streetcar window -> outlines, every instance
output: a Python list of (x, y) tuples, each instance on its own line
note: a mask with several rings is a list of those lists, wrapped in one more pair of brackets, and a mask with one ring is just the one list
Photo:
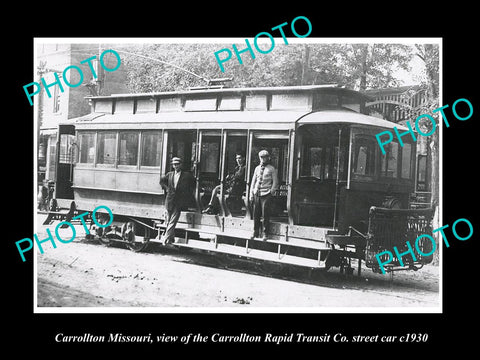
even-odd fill
[(381, 162), (381, 167), (382, 175), (386, 177), (398, 177), (398, 160), (399, 144), (395, 142), (392, 142), (387, 145), (386, 155), (382, 155)]
[(412, 169), (412, 160), (411, 162), (412, 156), (412, 145), (408, 143), (405, 143), (402, 149), (402, 164), (401, 177), (403, 178), (410, 179), (412, 174), (411, 167)]
[(93, 163), (94, 161), (95, 147), (94, 142), (95, 134), (93, 133), (82, 133), (78, 135), (78, 139), (80, 150), (80, 155), (79, 162), (82, 163)]
[(306, 147), (304, 151), (302, 171), (302, 176), (321, 178), (322, 176), (322, 159), (323, 147)]
[(418, 158), (418, 182), (420, 182), (424, 183), (426, 180), (426, 164), (427, 156), (425, 155), (419, 155)]
[(177, 131), (173, 130), (167, 132), (168, 136), (168, 141), (166, 159), (167, 160), (166, 164), (168, 164), (164, 170), (168, 171), (171, 161), (172, 157), (179, 157), (183, 159), (183, 164), (182, 169), (189, 171), (194, 171), (195, 162), (196, 156), (196, 136), (197, 132), (194, 130), (187, 130)]
[(237, 153), (241, 153), (246, 158), (246, 151), (247, 139), (246, 135), (228, 135), (227, 143), (226, 166), (226, 170), (225, 175), (232, 173), (237, 165), (236, 156)]
[(355, 138), (354, 156), (353, 160), (354, 160), (353, 168), (354, 174), (361, 175), (375, 175), (375, 158), (376, 144), (373, 139), (358, 137)]
[(116, 133), (112, 132), (99, 132), (97, 138), (98, 138), (97, 143), (97, 164), (103, 164), (112, 165), (115, 163), (116, 141)]
[(73, 145), (75, 141), (75, 136), (70, 134), (61, 134), (60, 137), (59, 163), (69, 164), (73, 164), (74, 160), (74, 151)]
[(252, 146), (251, 163), (251, 171), (250, 178), (252, 177), (255, 167), (259, 165), (260, 161), (258, 155), (261, 150), (267, 150), (270, 155), (270, 164), (277, 169), (278, 175), (278, 179), (280, 183), (285, 183), (288, 178), (288, 155), (288, 139), (275, 139), (265, 138), (259, 139), (258, 137)]
[(339, 160), (340, 160), (340, 177), (342, 179), (344, 168), (345, 154), (343, 150), (340, 153), (340, 159), (339, 156), (338, 146), (330, 146), (322, 147), (310, 146), (306, 145), (303, 150), (301, 176), (310, 177), (314, 177), (320, 179), (337, 179), (337, 171)]
[(202, 143), (201, 157), (200, 164), (200, 172), (213, 173), (218, 173), (219, 158), (219, 154), (220, 142), (219, 144), (220, 137), (217, 141), (214, 137), (205, 137)]
[(161, 153), (162, 143), (161, 132), (146, 132), (142, 134), (142, 147), (141, 166), (152, 166), (159, 167), (161, 160)]
[[(343, 177), (343, 173), (345, 157), (344, 149), (342, 148), (339, 155), (339, 146), (327, 146), (325, 152), (325, 160), (324, 179), (337, 179), (337, 174), (338, 164), (340, 161), (340, 169), (339, 174), (341, 179)], [(338, 158), (340, 154), (340, 159)]]
[(339, 98), (337, 94), (334, 94), (322, 93), (320, 94), (314, 94), (313, 99), (313, 106), (314, 110), (321, 108), (338, 107), (339, 103)]
[(119, 140), (119, 160), (118, 165), (137, 165), (139, 133), (135, 132), (121, 132)]
[(56, 173), (56, 137), (57, 136), (53, 135), (49, 137), (48, 148), (48, 157), (47, 166), (48, 168), (47, 179), (55, 179)]
[(271, 101), (270, 110), (294, 110), (296, 109), (301, 110), (307, 110), (309, 106), (309, 97), (302, 94), (273, 94), (271, 97)]
[(422, 154), (418, 155), (417, 174), (417, 190), (422, 191), (428, 191), (427, 172), (427, 156), (425, 155), (420, 155)]
[(288, 165), (287, 163), (288, 159), (287, 155), (288, 151), (288, 143), (286, 142), (282, 144), (281, 143), (276, 146), (271, 148), (271, 162), (273, 166), (277, 169), (278, 173), (278, 178), (280, 182), (286, 182), (288, 177)]
[(324, 179), (327, 179), (334, 178), (333, 176), (334, 170), (332, 173), (331, 167), (332, 169), (331, 148), (332, 147), (326, 147), (325, 152), (324, 174)]

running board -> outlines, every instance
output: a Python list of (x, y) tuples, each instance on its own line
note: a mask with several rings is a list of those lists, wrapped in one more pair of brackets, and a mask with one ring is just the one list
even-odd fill
[(245, 258), (272, 262), (300, 266), (309, 268), (324, 269), (325, 267), (325, 261), (321, 259), (321, 251), (330, 251), (330, 249), (324, 249), (318, 250), (318, 259), (312, 259), (285, 254), (280, 251), (281, 247), (279, 245), (279, 252), (274, 252), (250, 248), (248, 248), (248, 241), (246, 247), (214, 242), (189, 239), (187, 243), (183, 238), (175, 238), (175, 242), (171, 245), (182, 248), (188, 248), (225, 254), (237, 256)]

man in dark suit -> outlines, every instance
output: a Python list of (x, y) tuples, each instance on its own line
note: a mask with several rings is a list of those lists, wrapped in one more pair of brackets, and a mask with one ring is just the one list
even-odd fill
[(167, 211), (166, 226), (167, 224), (166, 230), (161, 240), (164, 245), (170, 243), (174, 240), (175, 228), (182, 210), (186, 210), (190, 206), (194, 206), (195, 202), (194, 198), (195, 182), (194, 178), (190, 172), (184, 171), (182, 169), (182, 160), (177, 157), (173, 157), (171, 163), (174, 171), (169, 172), (160, 179), (160, 184), (166, 193), (165, 206)]

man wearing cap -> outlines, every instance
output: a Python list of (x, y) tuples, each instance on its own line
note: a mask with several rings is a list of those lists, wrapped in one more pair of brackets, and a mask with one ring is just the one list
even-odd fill
[(166, 193), (165, 206), (167, 211), (166, 224), (167, 225), (166, 230), (161, 240), (164, 245), (170, 243), (174, 240), (175, 228), (182, 210), (186, 210), (190, 206), (194, 206), (194, 199), (195, 181), (193, 175), (189, 172), (182, 170), (182, 160), (178, 157), (173, 157), (171, 163), (174, 170), (169, 172), (160, 179), (160, 184)]
[(270, 203), (271, 199), (278, 187), (278, 180), (277, 171), (270, 163), (270, 155), (267, 150), (262, 150), (259, 152), (260, 164), (255, 169), (252, 180), (250, 194), (250, 201), (253, 201), (254, 211), (254, 237), (258, 237), (259, 235), (261, 224), (261, 218), (263, 215), (263, 240), (265, 241), (269, 232), (270, 216)]

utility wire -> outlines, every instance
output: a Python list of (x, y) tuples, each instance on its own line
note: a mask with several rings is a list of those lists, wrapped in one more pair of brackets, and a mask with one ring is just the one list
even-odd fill
[(188, 70), (182, 68), (178, 66), (161, 60), (154, 58), (138, 54), (125, 51), (121, 50), (111, 49), (118, 52), (126, 54), (140, 57), (151, 60), (157, 61), (166, 65), (168, 65), (174, 67), (178, 69), (186, 72), (207, 82), (207, 84), (210, 80), (194, 73)]
[[(194, 76), (203, 80), (208, 83), (210, 83), (210, 79), (205, 78), (190, 71), (173, 64), (167, 62), (159, 59), (154, 58), (139, 54), (117, 49), (109, 48), (110, 49), (115, 51), (119, 53), (122, 53), (143, 58), (159, 62), (169, 66), (171, 66), (180, 70), (188, 73)], [(55, 54), (61, 53), (64, 52), (71, 52), (82, 53), (87, 55), (89, 56), (94, 55), (96, 54), (92, 53), (85, 52), (91, 50), (87, 48), (88, 49), (74, 50), (64, 50), (56, 51)], [(94, 48), (91, 49), (94, 50)]]

